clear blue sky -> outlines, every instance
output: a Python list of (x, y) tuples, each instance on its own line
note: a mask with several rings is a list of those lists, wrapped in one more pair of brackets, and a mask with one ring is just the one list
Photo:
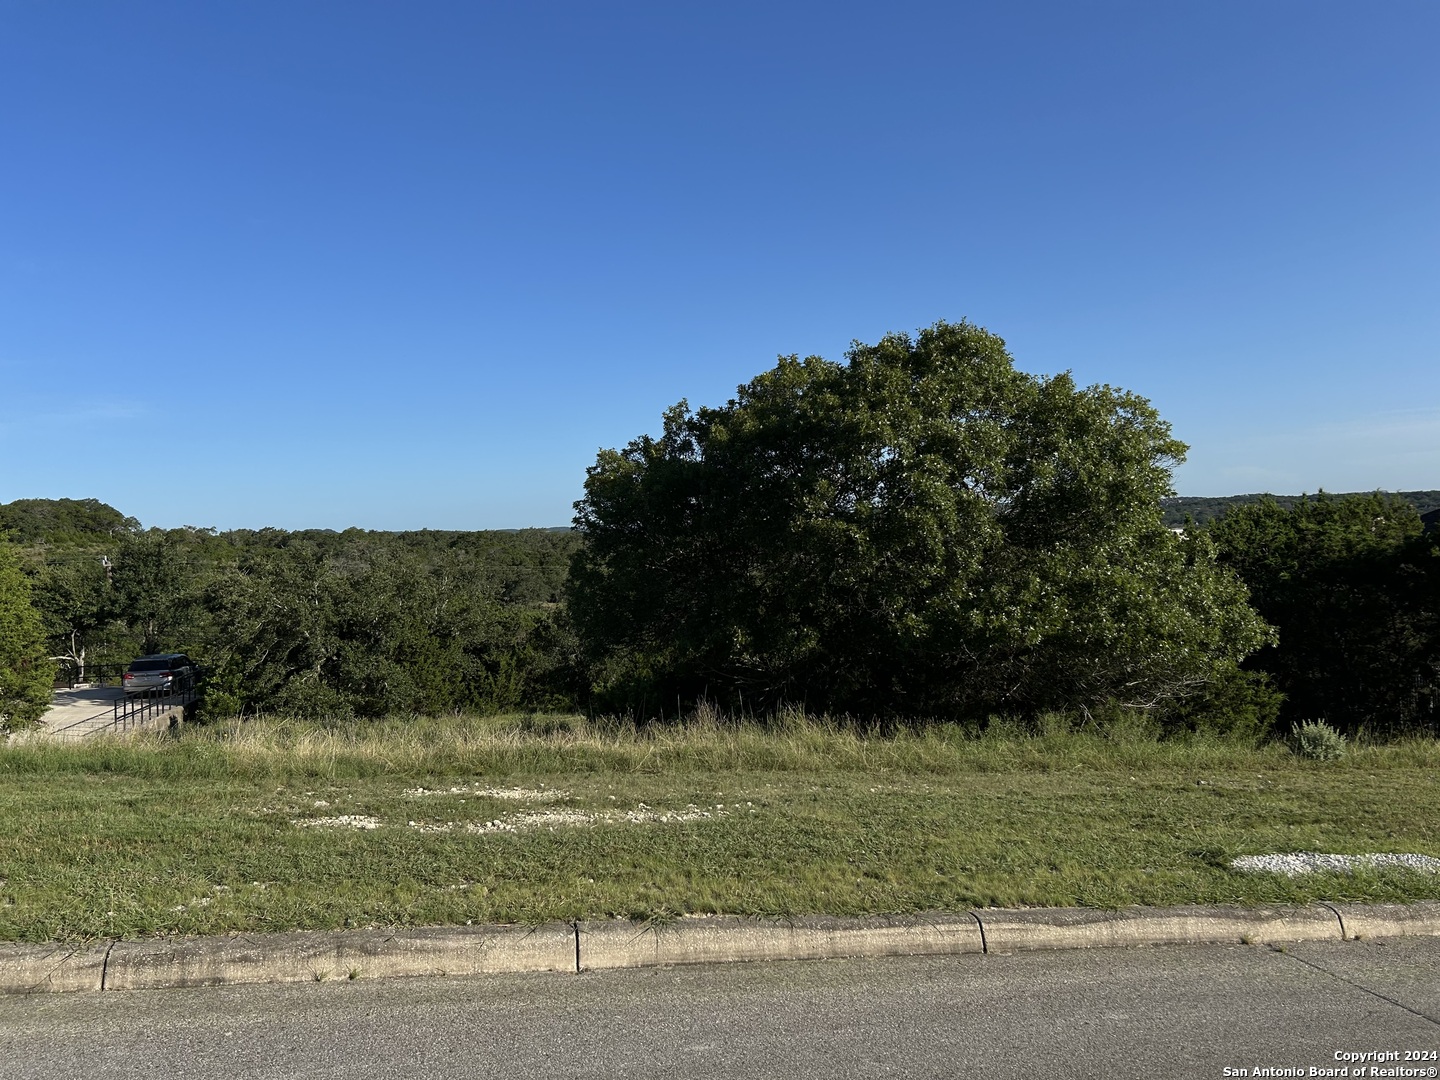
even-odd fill
[(1428, 0), (1160, 3), (618, 3), (0, 0), (0, 497), (99, 497), (150, 526), (468, 528), (566, 524), (596, 450), (653, 430), (669, 403), (718, 404), (784, 352), (841, 358), (850, 341), (964, 317), (1003, 336), (1023, 369), (1118, 385), (1149, 397), (1192, 449), (1175, 482), (1182, 495), (1440, 487), (1440, 5)]

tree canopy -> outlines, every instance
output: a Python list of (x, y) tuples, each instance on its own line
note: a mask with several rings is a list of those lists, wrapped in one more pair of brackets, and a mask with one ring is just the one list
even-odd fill
[(1116, 703), (1153, 708), (1185, 698), (1234, 673), (1236, 662), (1267, 638), (1233, 573), (1218, 566), (1207, 539), (1182, 539), (1162, 525), (1160, 504), (1185, 449), (1145, 399), (1108, 386), (1078, 387), (1067, 373), (1043, 379), (1017, 370), (1001, 339), (969, 323), (945, 324), (852, 347), (844, 364), (792, 355), (742, 387), (723, 407), (693, 410), (683, 401), (664, 414), (662, 434), (599, 453), (574, 522), (587, 543), (574, 558), (568, 591), (572, 619), (594, 666), (600, 701), (649, 712), (702, 696), (763, 709), (787, 701), (835, 711), (923, 716), (1028, 712)]

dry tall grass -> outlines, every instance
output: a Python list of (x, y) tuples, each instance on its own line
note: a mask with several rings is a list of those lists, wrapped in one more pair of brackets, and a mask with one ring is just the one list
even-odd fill
[[(841, 772), (932, 774), (1162, 767), (1227, 768), (1254, 764), (1276, 769), (1297, 762), (1284, 743), (1256, 746), (1213, 739), (1158, 740), (1136, 731), (1073, 731), (1057, 720), (1023, 726), (998, 721), (982, 732), (947, 723), (885, 731), (793, 709), (765, 718), (735, 718), (703, 705), (683, 723), (639, 724), (623, 719), (554, 714), (390, 718), (382, 721), (318, 722), (274, 717), (225, 721), (185, 730), (178, 738), (162, 735), (61, 744), (30, 740), (0, 751), (0, 772), (97, 771), (151, 776), (296, 775), (324, 776), (423, 775), (532, 775), (574, 773), (699, 773), (716, 771)], [(1440, 767), (1440, 741), (1415, 740), (1382, 746), (1358, 745), (1340, 766), (1349, 770), (1389, 765)]]

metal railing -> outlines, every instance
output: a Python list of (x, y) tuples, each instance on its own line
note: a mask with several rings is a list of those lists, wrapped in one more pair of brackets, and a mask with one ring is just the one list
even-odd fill
[(199, 697), (198, 676), (178, 687), (174, 685), (123, 695), (112, 703), (112, 722), (107, 729), (103, 727), (95, 730), (111, 732), (145, 728), (153, 720), (178, 708), (189, 712)]
[(64, 740), (82, 739), (94, 736), (144, 730), (157, 726), (160, 719), (170, 716), (170, 726), (175, 726), (175, 710), (180, 710), (181, 717), (190, 718), (200, 697), (201, 681), (199, 673), (184, 685), (158, 688), (121, 695), (112, 701), (109, 720), (98, 724), (96, 713), (59, 728), (46, 728), (48, 737)]
[(84, 666), (82, 679), (81, 667), (72, 660), (61, 660), (59, 664), (56, 678), (54, 684), (55, 689), (74, 689), (81, 685), (102, 687), (121, 685), (123, 674), (127, 669), (127, 664), (88, 664)]

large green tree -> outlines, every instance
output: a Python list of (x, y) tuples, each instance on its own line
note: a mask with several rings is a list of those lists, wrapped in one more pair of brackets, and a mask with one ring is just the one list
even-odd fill
[(572, 562), (570, 612), (590, 658), (602, 704), (656, 711), (703, 695), (759, 709), (787, 701), (858, 713), (930, 716), (1125, 705), (1160, 709), (1234, 675), (1236, 662), (1267, 637), (1233, 574), (1217, 566), (1208, 540), (1180, 538), (1161, 524), (1160, 501), (1185, 450), (1145, 399), (1107, 386), (1079, 388), (1067, 374), (1042, 379), (1017, 370), (1001, 339), (963, 321), (851, 348), (847, 364), (790, 356), (746, 385), (724, 407), (692, 410), (683, 402), (665, 413), (663, 433), (598, 455), (574, 521), (587, 542)]
[(46, 655), (44, 630), (41, 618), (31, 602), (30, 586), (9, 543), (0, 537), (0, 732), (26, 726), (39, 718), (49, 705), (56, 668)]

